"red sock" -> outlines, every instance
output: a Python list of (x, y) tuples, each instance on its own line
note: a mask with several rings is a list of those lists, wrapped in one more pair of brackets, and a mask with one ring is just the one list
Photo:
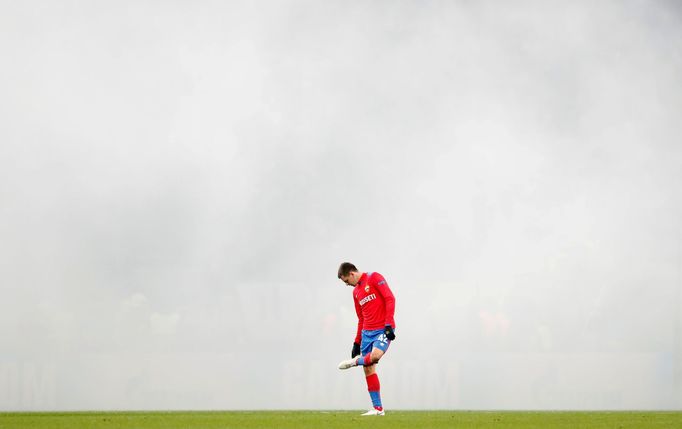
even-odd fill
[(366, 377), (367, 387), (368, 385), (368, 391), (380, 391), (380, 382), (377, 373), (374, 373)]
[(371, 356), (371, 352), (364, 356), (363, 360), (364, 366), (370, 366), (373, 364), (372, 361)]

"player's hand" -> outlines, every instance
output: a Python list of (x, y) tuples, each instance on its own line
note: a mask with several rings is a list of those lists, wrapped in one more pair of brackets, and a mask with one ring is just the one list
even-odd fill
[(384, 331), (384, 333), (387, 339), (391, 341), (393, 341), (396, 337), (393, 329), (391, 325), (386, 325)]
[(361, 354), (360, 344), (354, 342), (351, 354), (351, 358), (355, 358), (357, 356)]

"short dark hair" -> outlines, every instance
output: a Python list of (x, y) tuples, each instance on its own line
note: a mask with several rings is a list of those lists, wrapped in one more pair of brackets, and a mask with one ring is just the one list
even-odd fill
[(342, 276), (347, 276), (352, 272), (358, 272), (358, 270), (355, 265), (349, 262), (343, 262), (339, 267), (338, 272), (338, 276), (339, 280)]

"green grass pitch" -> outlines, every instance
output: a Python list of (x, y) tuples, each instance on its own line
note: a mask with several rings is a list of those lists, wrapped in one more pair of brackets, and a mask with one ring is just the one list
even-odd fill
[(472, 411), (387, 411), (386, 416), (361, 417), (359, 411), (244, 411), (179, 412), (55, 412), (33, 413), (0, 413), (0, 429), (48, 429), (77, 429), (118, 428), (159, 429), (218, 428), (222, 429), (243, 428), (249, 429), (272, 428), (410, 428), (547, 428), (682, 428), (682, 412), (598, 412)]

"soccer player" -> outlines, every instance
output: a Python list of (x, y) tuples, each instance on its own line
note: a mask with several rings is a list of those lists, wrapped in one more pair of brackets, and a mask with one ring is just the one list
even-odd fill
[(353, 294), (355, 308), (359, 321), (350, 359), (341, 362), (338, 367), (343, 370), (356, 366), (363, 367), (373, 408), (362, 415), (366, 416), (386, 414), (381, 403), (379, 378), (376, 372), (376, 365), (385, 353), (391, 343), (395, 338), (395, 323), (394, 318), (395, 298), (386, 281), (381, 274), (374, 272), (360, 273), (352, 263), (343, 262), (338, 269), (338, 276), (346, 285), (354, 287)]

